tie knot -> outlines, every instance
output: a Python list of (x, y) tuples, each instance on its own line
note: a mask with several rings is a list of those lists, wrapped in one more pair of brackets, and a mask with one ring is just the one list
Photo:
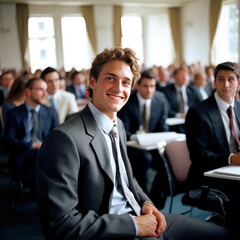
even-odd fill
[(116, 127), (115, 123), (111, 131), (110, 132), (116, 139), (118, 135), (117, 129), (117, 125)]
[(232, 114), (232, 106), (230, 105), (227, 110), (228, 115), (231, 116)]
[(37, 113), (35, 109), (31, 109), (32, 114), (36, 114)]

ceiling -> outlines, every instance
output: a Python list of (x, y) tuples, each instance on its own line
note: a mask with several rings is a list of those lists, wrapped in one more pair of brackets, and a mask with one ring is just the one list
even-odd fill
[(92, 5), (113, 5), (134, 6), (140, 6), (138, 5), (145, 6), (149, 6), (170, 7), (179, 7), (191, 2), (195, 2), (200, 0), (49, 0), (0, 0), (0, 3), (24, 3), (42, 5), (67, 5), (71, 6)]

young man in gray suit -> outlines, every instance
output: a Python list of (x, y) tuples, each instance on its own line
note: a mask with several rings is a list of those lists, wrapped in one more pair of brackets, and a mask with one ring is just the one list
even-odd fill
[[(37, 199), (42, 227), (46, 239), (158, 239), (162, 236), (166, 239), (196, 239), (196, 235), (200, 239), (228, 239), (228, 232), (225, 228), (179, 215), (169, 215), (160, 213), (140, 187), (133, 176), (126, 149), (126, 135), (123, 124), (117, 117), (117, 112), (124, 106), (128, 99), (132, 88), (139, 77), (139, 66), (134, 52), (128, 48), (117, 47), (112, 49), (105, 49), (102, 53), (98, 54), (92, 64), (89, 80), (89, 94), (91, 101), (83, 110), (71, 119), (58, 127), (50, 133), (41, 147), (37, 169)], [(114, 138), (116, 142), (109, 135), (116, 126), (118, 130)]]

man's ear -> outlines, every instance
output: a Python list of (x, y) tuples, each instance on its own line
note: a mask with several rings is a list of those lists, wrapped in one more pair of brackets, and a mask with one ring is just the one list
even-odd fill
[(31, 92), (31, 89), (27, 88), (24, 90), (26, 96), (30, 96)]
[(89, 86), (92, 90), (95, 86), (96, 84), (96, 81), (94, 77), (93, 76), (89, 76)]

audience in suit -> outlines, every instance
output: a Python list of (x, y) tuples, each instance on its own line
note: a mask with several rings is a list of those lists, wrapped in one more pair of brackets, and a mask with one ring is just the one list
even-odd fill
[(197, 72), (194, 77), (193, 81), (189, 84), (189, 88), (193, 88), (193, 92), (194, 90), (198, 92), (202, 99), (203, 100), (204, 100), (210, 96), (213, 92), (214, 91), (206, 87), (207, 86), (206, 75), (204, 72)]
[(159, 67), (159, 81), (156, 82), (156, 90), (158, 91), (162, 91), (160, 90), (170, 84), (169, 79), (170, 81), (170, 74), (168, 70), (168, 69), (161, 67)]
[(9, 71), (5, 71), (1, 74), (0, 81), (1, 85), (0, 94), (0, 104), (1, 106), (4, 100), (7, 96), (9, 92), (14, 81), (14, 76), (12, 72), (13, 71), (7, 70)]
[[(150, 70), (142, 72), (140, 79), (136, 82), (135, 88), (132, 92), (128, 101), (124, 107), (118, 112), (118, 117), (123, 121), (126, 131), (128, 141), (137, 133), (152, 132), (164, 132), (169, 130), (169, 129), (165, 122), (168, 115), (167, 101), (163, 93), (156, 91), (156, 80), (154, 76)], [(129, 158), (133, 169), (134, 175), (138, 181), (141, 187), (147, 192), (147, 188), (146, 187), (148, 179), (147, 178), (147, 173), (150, 167), (152, 167), (153, 161), (154, 159), (157, 165), (161, 162), (157, 150), (153, 151), (146, 151), (129, 147), (128, 150)], [(159, 184), (157, 191), (158, 196), (160, 196), (161, 189)], [(163, 207), (164, 203), (158, 203), (159, 208)], [(146, 110), (144, 114), (144, 106)], [(165, 199), (162, 199), (162, 201), (165, 202)], [(155, 205), (158, 205), (155, 201)]]
[[(161, 90), (165, 95), (168, 101), (169, 108), (169, 112), (168, 116), (171, 117), (176, 117), (185, 118), (188, 108), (196, 104), (197, 103), (202, 101), (202, 99), (199, 93), (194, 89), (189, 87), (188, 84), (189, 84), (188, 73), (186, 69), (182, 67), (176, 69), (174, 73), (173, 72), (174, 83), (170, 84)], [(177, 132), (184, 133), (184, 127), (181, 125), (176, 127), (176, 129), (172, 129)]]
[[(112, 49), (106, 49), (96, 57), (93, 61), (89, 79), (89, 94), (91, 101), (82, 111), (68, 121), (54, 129), (47, 137), (43, 143), (40, 151), (37, 168), (37, 200), (42, 228), (46, 239), (156, 239), (160, 239), (160, 234), (165, 239), (189, 240), (198, 238), (200, 240), (206, 239), (219, 240), (228, 239), (229, 233), (225, 228), (209, 223), (192, 219), (182, 215), (161, 214), (143, 191), (133, 176), (127, 155), (126, 144), (126, 137), (123, 123), (117, 117), (117, 113), (128, 100), (134, 82), (138, 79), (140, 67), (137, 63), (137, 59), (134, 52), (127, 48), (116, 47)], [(114, 141), (110, 136), (113, 127), (118, 128), (118, 133), (115, 132)], [(124, 193), (123, 189), (128, 189), (128, 194)], [(129, 193), (132, 199), (127, 201)]]
[[(232, 106), (233, 112), (233, 119), (235, 131), (238, 137), (240, 132), (240, 103), (234, 99), (239, 81), (239, 70), (236, 63), (229, 62), (225, 62), (216, 66), (214, 74), (215, 78), (214, 83), (216, 90), (214, 94), (205, 100), (189, 109), (186, 118), (186, 138), (191, 160), (192, 161), (188, 177), (188, 181), (190, 189), (197, 188), (206, 183), (203, 174), (206, 171), (229, 165), (240, 165), (240, 157), (239, 148), (234, 137), (234, 132), (230, 126), (231, 121), (228, 115), (228, 111), (229, 106)], [(220, 186), (228, 196), (232, 196), (230, 204), (234, 208), (232, 212), (237, 212), (236, 224), (239, 225), (239, 199), (235, 193), (237, 189), (231, 189), (228, 182), (226, 185)], [(232, 226), (235, 222), (233, 220), (230, 225)]]
[(52, 67), (48, 67), (42, 71), (41, 78), (42, 78), (46, 81), (47, 85), (47, 90), (48, 94), (45, 102), (46, 106), (52, 107), (57, 111), (59, 123), (63, 123), (65, 120), (66, 116), (79, 110), (77, 104), (74, 94), (71, 93), (60, 89), (60, 80), (58, 72), (53, 68)]
[[(9, 165), (9, 170), (13, 177), (19, 177), (23, 182), (34, 190), (35, 184), (35, 166), (39, 150), (43, 141), (51, 130), (58, 125), (57, 114), (54, 110), (43, 105), (47, 94), (47, 84), (41, 79), (30, 79), (26, 84), (25, 90), (26, 102), (19, 106), (9, 110), (7, 113), (7, 121), (4, 130), (4, 137), (9, 148), (9, 157), (8, 161)], [(36, 123), (34, 122), (34, 118), (37, 114)]]
[(207, 78), (207, 83), (206, 87), (208, 90), (209, 91), (213, 91), (215, 90), (214, 81), (214, 71), (215, 67), (210, 65), (211, 66), (206, 66), (205, 69), (206, 76)]
[(84, 72), (82, 71), (74, 71), (71, 76), (71, 81), (72, 83), (66, 87), (66, 91), (73, 93), (75, 95), (76, 99), (83, 99), (87, 97), (86, 84), (86, 77)]

